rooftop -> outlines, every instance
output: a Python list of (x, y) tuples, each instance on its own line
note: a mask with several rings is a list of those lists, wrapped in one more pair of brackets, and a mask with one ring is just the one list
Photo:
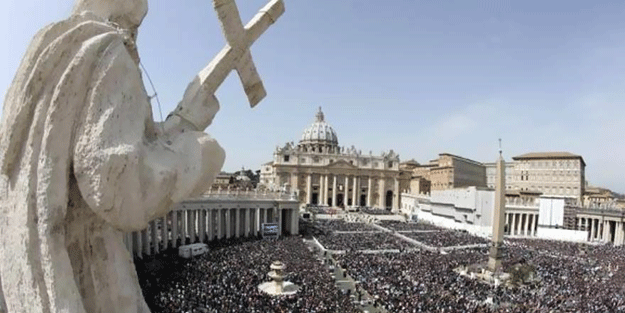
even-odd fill
[(513, 157), (513, 160), (530, 159), (580, 159), (584, 165), (586, 165), (582, 157), (582, 156), (570, 153), (571, 152), (532, 152)]

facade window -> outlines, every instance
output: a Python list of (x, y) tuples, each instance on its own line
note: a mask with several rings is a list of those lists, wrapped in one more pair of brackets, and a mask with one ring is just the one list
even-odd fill
[(393, 167), (393, 162), (391, 161), (389, 162), (388, 163), (388, 167), (391, 168)]
[(285, 162), (289, 162), (290, 160), (290, 156), (288, 155), (284, 155), (283, 157), (283, 161)]

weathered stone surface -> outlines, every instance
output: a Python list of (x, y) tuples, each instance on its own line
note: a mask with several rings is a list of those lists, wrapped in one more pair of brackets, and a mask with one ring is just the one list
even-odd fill
[[(145, 228), (150, 220), (165, 214), (176, 202), (205, 190), (224, 164), (225, 153), (216, 141), (203, 132), (195, 131), (180, 118), (172, 118), (165, 129), (153, 122), (149, 100), (142, 82), (134, 40), (137, 28), (148, 10), (146, 0), (78, 0), (72, 17), (42, 29), (31, 42), (5, 100), (0, 135), (0, 274), (1, 279), (0, 312), (5, 301), (7, 312), (149, 312), (139, 287), (132, 259), (122, 242), (122, 232)], [(186, 92), (183, 102), (198, 107), (211, 109), (202, 125), (209, 125), (218, 110), (212, 94), (197, 92)]]

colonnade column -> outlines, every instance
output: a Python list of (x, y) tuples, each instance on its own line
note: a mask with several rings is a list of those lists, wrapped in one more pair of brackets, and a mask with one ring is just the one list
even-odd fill
[(214, 215), (214, 209), (210, 209), (207, 211), (208, 217), (208, 227), (207, 235), (208, 241), (210, 241), (214, 240), (215, 233), (214, 228), (215, 227), (214, 224), (215, 220)]
[(141, 247), (142, 249), (141, 243), (141, 239), (140, 232), (136, 231), (134, 232), (132, 232), (133, 244), (133, 257), (141, 257)]
[(200, 232), (199, 236), (199, 240), (200, 242), (204, 242), (206, 237), (206, 211), (207, 210), (203, 209), (198, 213), (200, 214), (199, 219), (199, 224), (200, 222), (199, 228), (199, 232)]
[(169, 237), (168, 223), (168, 219), (169, 213), (165, 215), (164, 215), (161, 220), (161, 235), (162, 249), (164, 250), (168, 249)]
[(174, 249), (175, 248), (177, 247), (178, 229), (178, 211), (174, 210), (173, 212), (172, 210), (172, 228), (171, 241), (171, 245)]
[(621, 222), (616, 222), (616, 233), (614, 237), (614, 244), (615, 246), (619, 246), (623, 245), (623, 223)]
[(150, 239), (152, 252), (155, 254), (159, 253), (159, 249), (158, 244), (159, 243), (158, 238), (157, 224), (156, 220), (154, 220), (150, 222)]
[(241, 212), (240, 213), (241, 209), (240, 208), (236, 208), (235, 211), (235, 218), (234, 216), (235, 222), (235, 236), (233, 237), (240, 237), (241, 229), (240, 220), (241, 220), (240, 216)]
[(373, 191), (372, 188), (372, 178), (370, 175), (368, 178), (367, 201), (366, 205), (371, 208), (372, 204), (372, 195)]
[(250, 235), (251, 231), (251, 219), (252, 209), (247, 208), (244, 212), (245, 212), (245, 223), (244, 236), (247, 237)]
[(222, 209), (220, 208), (218, 209), (216, 209), (216, 235), (217, 239), (222, 239), (223, 237), (223, 223), (222, 219), (223, 219), (222, 213)]
[(511, 213), (512, 219), (510, 229), (510, 235), (515, 235), (516, 231), (516, 213)]
[(523, 234), (524, 236), (528, 236), (529, 230), (528, 223), (529, 218), (529, 214), (524, 214), (523, 225), (522, 224), (523, 230)]
[(335, 175), (333, 175), (333, 183), (332, 200), (332, 206), (334, 206), (334, 208), (337, 204), (336, 198), (337, 184), (337, 176)]

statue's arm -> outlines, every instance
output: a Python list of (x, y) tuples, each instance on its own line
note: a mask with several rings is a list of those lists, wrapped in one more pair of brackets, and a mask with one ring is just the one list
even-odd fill
[(121, 43), (115, 47), (111, 47), (99, 63), (93, 78), (95, 82), (89, 96), (76, 137), (73, 161), (74, 173), (83, 198), (93, 211), (118, 228), (124, 230), (134, 230), (144, 228), (150, 220), (164, 214), (177, 202), (189, 196), (203, 192), (219, 172), (225, 158), (224, 152), (217, 142), (204, 133), (191, 131), (173, 132), (160, 138), (154, 138), (151, 110), (138, 70)]

